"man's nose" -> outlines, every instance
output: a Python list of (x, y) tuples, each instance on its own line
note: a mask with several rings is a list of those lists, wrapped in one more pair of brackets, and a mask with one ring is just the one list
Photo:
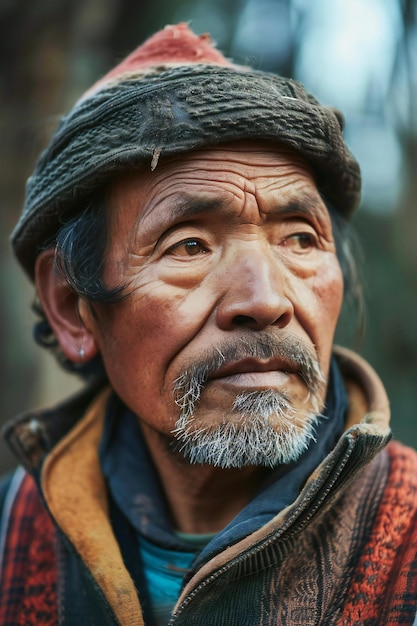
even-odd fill
[(221, 278), (223, 289), (223, 296), (217, 308), (217, 325), (224, 330), (232, 330), (237, 327), (245, 326), (255, 330), (261, 330), (271, 325), (283, 328), (288, 325), (294, 314), (293, 304), (285, 293), (285, 271), (281, 266), (280, 261), (275, 258), (270, 258), (259, 251), (255, 253), (250, 253), (242, 252), (238, 260), (227, 265)]

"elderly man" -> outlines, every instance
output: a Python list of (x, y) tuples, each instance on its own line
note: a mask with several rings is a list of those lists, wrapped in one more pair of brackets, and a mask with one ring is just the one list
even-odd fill
[(37, 341), (54, 349), (62, 365), (86, 378), (86, 391), (57, 408), (20, 417), (6, 427), (6, 435), (22, 466), (3, 483), (1, 624), (229, 626), (233, 625), (412, 624), (416, 614), (417, 454), (390, 440), (388, 400), (378, 376), (358, 355), (332, 345), (344, 293), (354, 279), (345, 224), (359, 201), (360, 169), (341, 138), (341, 116), (319, 104), (299, 83), (230, 63), (210, 43), (181, 24), (158, 32), (88, 91), (62, 121), (29, 180), (25, 208), (12, 238), (16, 256), (37, 287)]

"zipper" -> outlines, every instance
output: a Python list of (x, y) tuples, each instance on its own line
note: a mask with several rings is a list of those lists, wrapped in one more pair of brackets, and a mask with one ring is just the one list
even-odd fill
[[(204, 588), (219, 577), (238, 565), (242, 562), (250, 559), (262, 550), (266, 549), (279, 538), (281, 543), (285, 543), (298, 534), (304, 529), (315, 515), (334, 488), (348, 462), (352, 457), (355, 448), (356, 438), (351, 435), (347, 440), (349, 444), (342, 458), (337, 461), (337, 470), (334, 463), (334, 472), (331, 466), (327, 472), (327, 478), (324, 479), (320, 489), (316, 494), (316, 498), (308, 504), (308, 495), (305, 496), (304, 502), (299, 505), (308, 509), (303, 512), (298, 511), (298, 521), (291, 517), (287, 520), (285, 525), (267, 535), (263, 540), (259, 540), (256, 545), (244, 553), (236, 557), (218, 569), (198, 584), (182, 602), (175, 613), (169, 621), (168, 626), (173, 626), (189, 604)], [(353, 475), (356, 475), (356, 470)]]

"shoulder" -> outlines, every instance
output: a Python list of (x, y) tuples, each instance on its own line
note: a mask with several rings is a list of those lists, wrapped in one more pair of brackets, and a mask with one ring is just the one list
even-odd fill
[[(417, 574), (417, 454), (415, 450), (396, 441), (392, 441), (387, 447), (389, 464), (387, 480), (383, 491), (374, 525), (372, 541), (379, 545), (385, 554), (392, 553), (392, 558), (396, 560), (401, 559)], [(377, 550), (380, 556), (383, 553)]]
[(18, 467), (15, 471), (3, 477), (0, 481), (0, 515), (2, 530), (4, 532), (4, 527), (10, 525), (11, 518), (18, 519), (23, 515), (28, 516), (32, 515), (35, 516), (41, 514), (42, 510), (46, 511), (34, 479), (24, 468)]
[(388, 444), (387, 449), (389, 464), (387, 481), (381, 503), (380, 509), (381, 515), (389, 515), (395, 527), (399, 528), (398, 524), (413, 524), (417, 530), (416, 518), (417, 520), (417, 452), (413, 449), (397, 441), (393, 441)]
[(7, 495), (9, 491), (10, 487), (14, 474), (14, 472), (11, 472), (6, 475), (0, 478), (0, 515), (1, 515)]
[(7, 474), (0, 479), (0, 540), (5, 531), (5, 527), (7, 526), (11, 510), (18, 494), (23, 481), (27, 475), (23, 468), (20, 467), (13, 471)]
[(53, 532), (53, 525), (48, 513), (44, 506), (33, 477), (26, 472), (23, 468), (19, 467), (16, 471), (2, 479), (0, 485), (0, 569), (4, 568), (11, 554), (16, 550), (22, 550), (24, 545), (27, 552), (33, 543), (33, 538), (39, 534), (45, 539), (51, 537)]
[(395, 440), (388, 444), (387, 449), (390, 461), (390, 473), (400, 474), (396, 477), (401, 479), (400, 484), (406, 480), (408, 482), (412, 482), (417, 486), (417, 451)]
[[(21, 466), (14, 471), (8, 474), (0, 480), (0, 564), (4, 565), (5, 550), (7, 552), (8, 541), (11, 527), (15, 525), (16, 520), (26, 514), (26, 509), (33, 508), (33, 504), (40, 496), (36, 497), (36, 488), (33, 480)], [(32, 507), (29, 506), (32, 500)], [(35, 510), (32, 514), (36, 514)]]
[(27, 623), (38, 623), (35, 617), (41, 613), (44, 617), (43, 624), (56, 624), (56, 592), (57, 570), (54, 529), (48, 513), (43, 503), (34, 480), (24, 469), (20, 468), (10, 476), (6, 476), (0, 483), (2, 506), (0, 543), (0, 624), (20, 623), (21, 618)]
[[(383, 465), (387, 471), (375, 516), (365, 535), (366, 539), (351, 575), (342, 617), (339, 624), (382, 623), (387, 624), (412, 623), (416, 613), (417, 577), (417, 451), (396, 441), (391, 441), (383, 452)], [(374, 464), (373, 472), (382, 470), (382, 465)]]

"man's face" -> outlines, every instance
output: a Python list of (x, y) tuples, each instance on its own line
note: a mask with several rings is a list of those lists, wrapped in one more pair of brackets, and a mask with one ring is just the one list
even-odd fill
[(176, 444), (193, 461), (226, 467), (248, 465), (274, 465), (296, 459), (311, 439), (315, 418), (323, 407), (333, 336), (342, 301), (343, 283), (334, 243), (330, 218), (307, 164), (294, 153), (262, 143), (248, 143), (197, 152), (159, 164), (154, 172), (130, 173), (114, 182), (107, 197), (110, 225), (110, 243), (106, 258), (105, 281), (109, 288), (124, 283), (125, 300), (104, 310), (97, 308), (93, 330), (111, 383), (120, 397), (137, 414), (148, 439), (161, 437)]

